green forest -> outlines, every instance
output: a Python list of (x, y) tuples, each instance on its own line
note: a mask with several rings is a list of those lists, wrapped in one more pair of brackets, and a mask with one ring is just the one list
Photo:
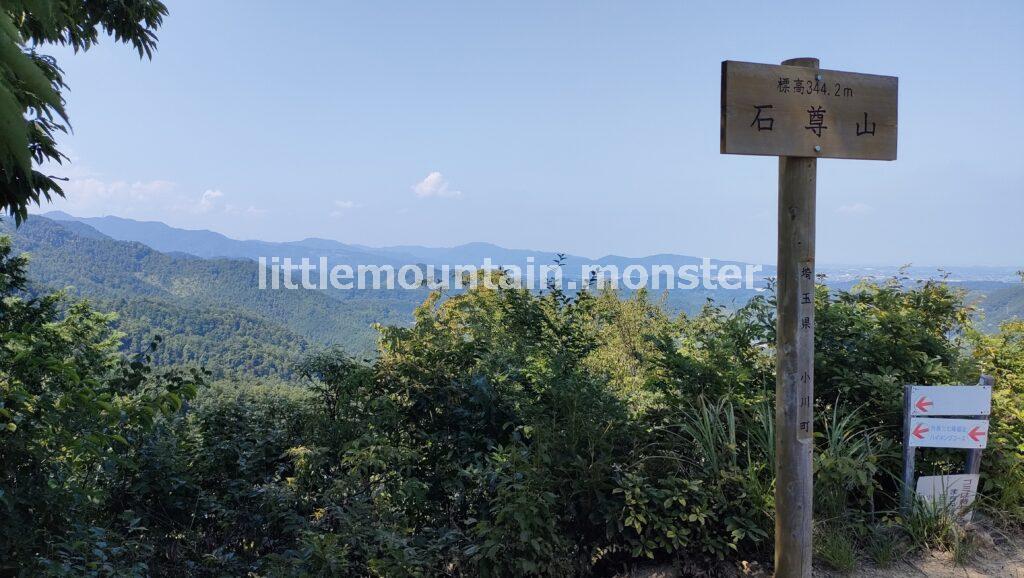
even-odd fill
[(126, 335), (125, 351), (141, 352), (156, 335), (164, 339), (161, 349), (153, 353), (156, 363), (203, 365), (218, 377), (235, 375), (287, 377), (310, 344), (341, 347), (360, 357), (374, 356), (376, 337), (373, 323), (406, 324), (426, 291), (260, 291), (254, 262), (234, 259), (204, 259), (158, 252), (140, 243), (112, 240), (87, 226), (35, 217), (16, 228), (0, 221), (0, 234), (10, 234), (16, 251), (31, 254), (31, 290), (36, 293), (65, 288), (72, 296), (88, 298), (101, 310), (117, 312), (116, 327)]

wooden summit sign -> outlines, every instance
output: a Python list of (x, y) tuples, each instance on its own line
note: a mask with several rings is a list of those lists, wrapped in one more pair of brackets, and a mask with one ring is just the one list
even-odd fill
[[(778, 203), (775, 435), (775, 577), (780, 578), (812, 578), (814, 406), (815, 242), (816, 171), (818, 158), (895, 160), (897, 151), (897, 77), (823, 70), (817, 58), (794, 58), (777, 65), (724, 61), (721, 70), (721, 153), (779, 156)], [(923, 415), (939, 415), (947, 399), (923, 400)]]
[(894, 77), (793, 66), (724, 61), (722, 65), (721, 153), (734, 154), (827, 158), (895, 160), (897, 156), (897, 118), (898, 78)]

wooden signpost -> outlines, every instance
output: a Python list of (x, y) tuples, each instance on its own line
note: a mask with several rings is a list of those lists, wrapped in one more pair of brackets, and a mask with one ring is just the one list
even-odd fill
[[(950, 484), (958, 491), (956, 499), (959, 510), (969, 506), (977, 489), (977, 479), (980, 469), (981, 452), (987, 445), (993, 378), (984, 375), (977, 386), (928, 386), (906, 385), (904, 397), (904, 460), (902, 507), (908, 512), (913, 504), (916, 448), (956, 448), (969, 450), (964, 474), (956, 479), (949, 476), (925, 477), (918, 480), (917, 493), (932, 501), (936, 499), (935, 484)], [(962, 416), (958, 417), (927, 417), (923, 416)]]
[(775, 65), (728, 61), (722, 62), (721, 125), (721, 154), (767, 155), (779, 157), (776, 383), (776, 488), (775, 573), (780, 578), (812, 576), (814, 318), (816, 158), (895, 160), (897, 149), (897, 78), (820, 69), (816, 58), (797, 58)]
[(728, 61), (722, 62), (722, 109), (721, 152), (732, 154), (851, 159), (895, 160), (897, 149), (897, 113), (898, 79), (894, 77), (818, 69), (816, 59), (795, 59), (780, 65)]

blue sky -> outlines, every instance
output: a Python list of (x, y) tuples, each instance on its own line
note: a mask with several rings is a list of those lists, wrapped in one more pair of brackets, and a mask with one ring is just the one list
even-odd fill
[(418, 244), (443, 246), (475, 241), (588, 255), (672, 252), (771, 263), (775, 259), (777, 160), (719, 154), (720, 61), (728, 59), (773, 63), (796, 56), (818, 56), (824, 68), (900, 76), (899, 161), (821, 160), (818, 175), (818, 261), (824, 263), (1024, 265), (1024, 151), (1024, 2), (560, 2), (269, 2), (171, 1), (158, 52), (151, 63), (109, 40), (81, 55), (54, 48), (71, 86), (68, 105), (75, 133), (62, 141), (74, 162), (56, 172), (70, 177), (68, 200), (48, 205), (84, 216), (111, 214), (219, 231), (234, 237), (285, 240), (316, 236), (369, 245)]

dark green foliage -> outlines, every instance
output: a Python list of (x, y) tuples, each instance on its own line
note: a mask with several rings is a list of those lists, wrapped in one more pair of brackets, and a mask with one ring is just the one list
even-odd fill
[(151, 355), (155, 364), (165, 366), (186, 365), (207, 368), (216, 377), (290, 377), (295, 366), (310, 347), (305, 339), (280, 325), (269, 322), (263, 317), (228, 308), (210, 307), (194, 307), (158, 298), (95, 300), (95, 307), (118, 312), (112, 325), (125, 336), (122, 340), (122, 350), (130, 352), (140, 351), (155, 336), (163, 336), (161, 347)]
[(714, 399), (727, 398), (755, 402), (762, 400), (774, 390), (774, 358), (766, 348), (774, 344), (774, 303), (761, 296), (756, 296), (733, 313), (709, 301), (697, 315), (682, 322), (678, 336), (668, 334), (672, 341), (662, 342), (671, 388), (669, 393), (681, 403), (698, 395)]
[(54, 59), (36, 51), (39, 46), (50, 44), (69, 45), (76, 51), (86, 50), (98, 41), (101, 32), (133, 46), (141, 56), (151, 57), (156, 45), (155, 31), (168, 11), (159, 0), (100, 0), (78, 1), (54, 0), (5, 0), (0, 11), (0, 213), (9, 213), (19, 223), (27, 217), (28, 205), (63, 193), (55, 178), (36, 169), (46, 162), (60, 163), (67, 157), (57, 149), (55, 133), (66, 132), (68, 123), (62, 92), (66, 89), (60, 69)]
[(25, 259), (13, 256), (9, 240), (0, 236), (0, 424), (0, 506), (5, 522), (0, 527), (0, 562), (6, 571), (38, 554), (62, 549), (51, 541), (52, 537), (78, 533), (94, 535), (93, 522), (104, 523), (106, 513), (98, 505), (111, 498), (108, 481), (120, 472), (133, 470), (132, 451), (146, 442), (155, 420), (180, 410), (184, 401), (194, 394), (199, 377), (195, 372), (155, 372), (144, 358), (131, 359), (118, 354), (116, 337), (109, 327), (110, 316), (97, 313), (81, 302), (63, 307), (60, 293), (34, 298), (25, 296)]
[(983, 462), (983, 507), (995, 518), (1024, 526), (1024, 321), (1004, 323), (999, 334), (992, 335), (974, 334), (972, 338), (978, 370), (995, 378), (995, 386), (993, 390), (993, 409), (988, 444)]
[(816, 301), (816, 336), (815, 393), (817, 398), (826, 402), (838, 400), (865, 405), (865, 413), (882, 426), (899, 424), (904, 384), (949, 384), (961, 377), (961, 335), (970, 322), (971, 309), (964, 305), (964, 294), (940, 282), (923, 282), (909, 290), (903, 285), (906, 280), (897, 278), (881, 284), (864, 283), (847, 292), (829, 293), (826, 287), (819, 286)]

